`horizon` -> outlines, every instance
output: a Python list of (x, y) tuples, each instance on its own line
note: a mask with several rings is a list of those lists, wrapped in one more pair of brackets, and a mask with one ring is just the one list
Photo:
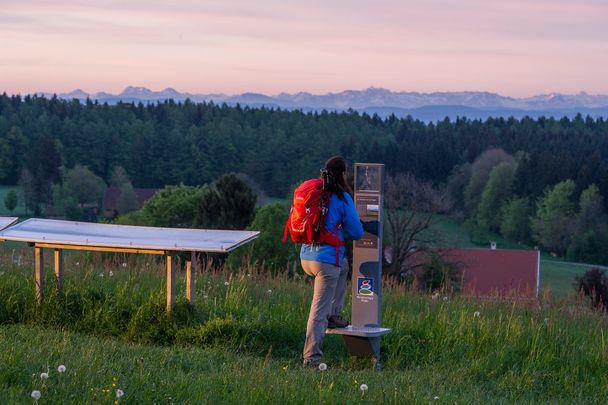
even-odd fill
[(117, 96), (129, 89), (144, 89), (156, 93), (171, 90), (175, 91), (181, 94), (202, 95), (220, 95), (229, 97), (247, 94), (257, 94), (274, 97), (284, 94), (296, 95), (297, 94), (309, 94), (315, 96), (322, 96), (332, 94), (339, 94), (350, 91), (357, 92), (363, 92), (371, 90), (382, 90), (394, 93), (415, 93), (423, 95), (430, 94), (455, 93), (477, 93), (482, 94), (486, 93), (515, 99), (523, 99), (536, 97), (557, 95), (566, 96), (588, 95), (589, 96), (608, 96), (608, 94), (596, 93), (590, 93), (585, 91), (581, 91), (573, 93), (550, 92), (518, 97), (485, 90), (479, 90), (431, 91), (427, 92), (404, 90), (395, 90), (387, 88), (371, 86), (357, 89), (354, 88), (344, 89), (332, 92), (318, 93), (302, 91), (287, 92), (283, 91), (276, 93), (265, 93), (253, 91), (246, 91), (239, 93), (229, 93), (225, 92), (209, 93), (195, 93), (185, 90), (176, 89), (175, 87), (167, 86), (156, 89), (144, 86), (128, 85), (116, 92), (111, 92), (106, 90), (92, 91), (87, 91), (84, 87), (79, 87), (66, 91), (57, 92), (49, 91), (39, 91), (28, 93), (10, 93), (0, 89), (0, 94), (5, 93), (10, 96), (17, 96), (40, 95), (44, 96), (51, 95), (62, 95), (80, 91), (90, 96), (106, 93)]
[(276, 0), (224, 3), (194, 0), (182, 0), (169, 5), (155, 0), (108, 0), (94, 4), (81, 0), (4, 0), (0, 16), (0, 49), (4, 57), (0, 64), (0, 91), (13, 94), (66, 93), (82, 87), (89, 93), (106, 92), (117, 94), (133, 83), (146, 88), (173, 88), (196, 94), (241, 94), (246, 92), (271, 94), (304, 92), (314, 94), (338, 93), (347, 89), (385, 88), (395, 92), (487, 92), (515, 98), (523, 98), (546, 94), (608, 94), (604, 70), (608, 63), (608, 4), (600, 0), (541, 0), (531, 3), (521, 0), (506, 3), (498, 0), (424, 0), (339, 1), (328, 3), (315, 0), (306, 4), (290, 4)]

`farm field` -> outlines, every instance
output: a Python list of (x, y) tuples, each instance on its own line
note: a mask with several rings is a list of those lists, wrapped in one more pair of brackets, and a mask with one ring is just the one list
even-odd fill
[[(66, 257), (65, 294), (62, 300), (52, 293), (52, 276), (47, 277), (47, 298), (42, 308), (35, 305), (30, 259), (24, 257), (20, 265), (3, 258), (0, 263), (0, 403), (25, 403), (33, 390), (41, 391), (40, 403), (112, 403), (118, 388), (126, 393), (118, 403), (345, 403), (547, 403), (599, 403), (608, 396), (608, 355), (605, 345), (608, 320), (572, 297), (566, 300), (542, 299), (539, 304), (521, 305), (465, 299), (446, 295), (437, 299), (390, 284), (384, 286), (383, 325), (394, 329), (382, 342), (384, 370), (375, 372), (368, 361), (349, 359), (339, 336), (327, 336), (325, 344), (327, 371), (301, 368), (300, 362), (306, 319), (312, 291), (308, 278), (262, 275), (254, 268), (244, 268), (235, 273), (202, 272), (197, 279), (197, 304), (190, 310), (183, 301), (184, 282), (182, 274), (176, 289), (180, 293), (172, 321), (164, 314), (164, 280), (162, 264), (149, 257), (74, 254)], [(56, 370), (62, 363), (68, 370), (61, 375)], [(40, 380), (41, 372), (49, 372), (49, 380)], [(366, 384), (369, 390), (361, 392), (361, 384)]]

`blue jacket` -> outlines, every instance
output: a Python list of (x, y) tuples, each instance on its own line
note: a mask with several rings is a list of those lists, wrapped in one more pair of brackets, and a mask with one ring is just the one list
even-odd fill
[[(331, 195), (325, 226), (325, 231), (332, 231), (338, 224), (342, 223), (342, 229), (338, 229), (340, 240), (344, 242), (344, 230), (351, 240), (359, 240), (363, 235), (363, 228), (352, 198), (349, 193), (344, 193), (344, 201), (342, 201), (334, 194)], [(301, 260), (305, 260), (316, 261), (336, 265), (336, 247), (328, 244), (312, 245), (302, 244), (300, 255)], [(344, 258), (345, 248), (341, 245), (339, 253), (339, 264)]]

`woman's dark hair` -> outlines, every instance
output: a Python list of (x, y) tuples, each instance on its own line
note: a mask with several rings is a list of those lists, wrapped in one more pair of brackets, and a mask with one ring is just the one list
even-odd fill
[(334, 156), (327, 160), (324, 167), (321, 171), (321, 178), (324, 182), (324, 189), (336, 194), (340, 200), (344, 201), (344, 192), (352, 193), (352, 191), (347, 183), (344, 175), (346, 171), (346, 162), (344, 158), (340, 156)]

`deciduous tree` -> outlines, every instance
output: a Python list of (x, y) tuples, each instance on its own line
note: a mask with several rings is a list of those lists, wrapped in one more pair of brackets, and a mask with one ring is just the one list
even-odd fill
[(446, 189), (435, 187), (429, 182), (421, 181), (409, 173), (386, 177), (385, 198), (386, 212), (385, 227), (386, 243), (389, 248), (391, 259), (385, 270), (386, 274), (400, 277), (404, 277), (421, 264), (411, 260), (418, 250), (423, 250), (437, 243), (439, 235), (431, 230), (431, 226), (436, 215), (447, 211), (450, 207)]

